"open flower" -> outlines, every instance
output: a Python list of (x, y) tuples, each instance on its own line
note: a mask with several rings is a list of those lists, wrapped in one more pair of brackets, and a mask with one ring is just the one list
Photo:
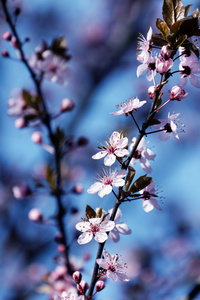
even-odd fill
[(103, 170), (103, 176), (100, 176), (98, 173), (98, 181), (93, 184), (87, 191), (88, 193), (93, 194), (97, 192), (98, 192), (98, 195), (102, 198), (110, 193), (111, 193), (113, 187), (119, 187), (124, 185), (125, 181), (123, 178), (125, 177), (127, 173), (126, 170), (113, 171), (112, 173), (110, 169), (108, 170), (110, 171)]
[(115, 224), (113, 221), (108, 220), (102, 221), (102, 218), (91, 218), (86, 221), (80, 222), (76, 224), (76, 229), (82, 232), (83, 232), (78, 238), (78, 240), (77, 240), (79, 244), (85, 244), (91, 241), (93, 237), (97, 242), (102, 243), (109, 238), (106, 232), (112, 231), (111, 230), (114, 228)]
[[(151, 149), (147, 148), (146, 147), (146, 143), (144, 137), (143, 137), (140, 142), (135, 152), (133, 157), (130, 162), (130, 163), (133, 167), (137, 162), (139, 159), (142, 169), (147, 173), (151, 173), (152, 171), (151, 164), (150, 166), (149, 160), (155, 160), (153, 159), (157, 156), (156, 155)], [(136, 141), (136, 140), (135, 136), (132, 140), (132, 143), (130, 147), (130, 151), (133, 148)]]
[(67, 292), (64, 291), (64, 293), (63, 291), (61, 297), (57, 296), (54, 296), (54, 300), (84, 300), (84, 296), (83, 295), (79, 296), (78, 296), (77, 292), (73, 291)]
[(190, 57), (185, 56), (185, 58), (180, 62), (179, 69), (180, 73), (183, 74), (180, 80), (181, 85), (184, 86), (187, 82), (189, 77), (189, 79), (192, 85), (198, 88), (200, 88), (200, 81), (198, 76), (195, 75), (200, 73), (200, 63), (197, 59), (196, 56), (188, 56)]
[(143, 208), (145, 212), (149, 212), (150, 211), (154, 208), (159, 209), (157, 210), (162, 210), (155, 197), (157, 197), (155, 187), (155, 183), (153, 180), (148, 186), (139, 192), (141, 195), (142, 193), (143, 204)]
[(110, 255), (105, 249), (103, 252), (104, 259), (97, 259), (96, 261), (99, 266), (105, 270), (106, 270), (106, 274), (108, 278), (112, 279), (113, 281), (117, 281), (118, 279), (122, 281), (129, 281), (129, 280), (126, 274), (127, 264), (121, 262), (121, 258), (118, 254), (114, 255)]
[(149, 56), (147, 61), (145, 62), (147, 63), (143, 63), (137, 67), (137, 73), (136, 71), (137, 77), (139, 77), (145, 73), (146, 73), (146, 76), (148, 81), (152, 81), (156, 74), (156, 65), (155, 65), (157, 57), (156, 55), (154, 56), (150, 55), (152, 56)]
[(160, 119), (160, 124), (155, 125), (151, 126), (156, 130), (164, 130), (159, 133), (159, 139), (162, 141), (168, 141), (172, 133), (176, 140), (180, 142), (180, 140), (178, 134), (181, 131), (180, 128), (175, 121), (175, 119), (181, 114), (179, 113), (171, 115), (170, 116), (170, 111), (168, 114), (168, 119)]
[(147, 34), (147, 40), (141, 33), (140, 35), (138, 43), (138, 50), (140, 50), (139, 54), (137, 56), (137, 60), (141, 62), (142, 63), (146, 63), (149, 57), (150, 48), (151, 44), (151, 40), (152, 34), (153, 32), (151, 26)]
[(127, 147), (128, 143), (128, 138), (126, 137), (120, 137), (120, 133), (119, 133), (116, 131), (114, 131), (109, 139), (109, 141), (105, 143), (108, 145), (101, 147), (103, 149), (96, 154), (91, 157), (94, 159), (100, 159), (104, 157), (104, 163), (106, 166), (110, 166), (115, 163), (116, 159), (116, 157), (123, 157), (128, 155), (129, 153), (129, 151), (124, 147)]
[(142, 101), (141, 101), (137, 98), (130, 98), (127, 102), (123, 102), (121, 105), (116, 105), (116, 108), (120, 109), (119, 110), (110, 114), (114, 115), (118, 115), (125, 114), (127, 117), (129, 114), (130, 113), (135, 113), (137, 109), (144, 105), (146, 102), (146, 100)]
[[(109, 235), (111, 239), (115, 242), (118, 242), (120, 239), (120, 234), (129, 235), (133, 232), (131, 230), (127, 224), (118, 221), (120, 221), (122, 217), (122, 213), (120, 209), (118, 208), (114, 221), (115, 223), (115, 227), (111, 230)], [(109, 212), (109, 217), (108, 215), (109, 219), (112, 214), (113, 209), (111, 209), (107, 212)]]

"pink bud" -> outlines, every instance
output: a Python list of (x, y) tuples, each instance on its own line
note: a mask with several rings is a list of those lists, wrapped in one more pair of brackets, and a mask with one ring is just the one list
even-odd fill
[(104, 281), (98, 281), (96, 284), (96, 291), (98, 292), (104, 289), (105, 288), (105, 284)]
[(85, 295), (86, 292), (88, 288), (88, 286), (87, 282), (86, 282), (82, 280), (78, 285), (77, 283), (77, 288), (79, 292), (83, 295)]
[(82, 274), (78, 271), (75, 271), (72, 276), (72, 277), (77, 284), (79, 284), (80, 283), (82, 278)]
[(34, 208), (30, 210), (28, 216), (31, 221), (37, 222), (41, 222), (43, 219), (43, 218), (42, 214), (40, 210), (36, 208)]
[(61, 112), (69, 111), (73, 110), (75, 105), (73, 101), (71, 99), (67, 98), (66, 98), (62, 100), (61, 107)]
[(171, 49), (170, 48), (168, 45), (166, 45), (162, 47), (161, 52), (161, 56), (166, 60), (170, 59), (168, 58), (173, 58), (174, 54), (175, 56), (176, 51)]
[(148, 89), (148, 93), (151, 100), (152, 99), (154, 98), (154, 93), (155, 87), (154, 86), (150, 86)]
[(58, 232), (55, 237), (55, 241), (58, 243), (63, 243), (64, 242), (64, 238), (62, 233)]
[(33, 133), (31, 137), (31, 139), (34, 143), (41, 144), (42, 144), (42, 137), (41, 133), (36, 131), (36, 132)]
[(9, 57), (9, 54), (7, 50), (5, 49), (3, 49), (1, 53), (1, 56), (4, 57)]
[(82, 194), (83, 192), (83, 188), (82, 184), (76, 184), (73, 188), (73, 190), (72, 188), (73, 193), (78, 194)]
[(184, 98), (188, 95), (182, 87), (181, 85), (176, 85), (171, 89), (170, 100), (175, 100), (179, 101)]
[(2, 37), (3, 37), (4, 40), (6, 40), (10, 41), (11, 39), (11, 33), (8, 31), (4, 33)]
[(12, 188), (13, 194), (16, 199), (23, 199), (27, 197), (27, 196), (31, 194), (30, 188), (29, 187), (26, 183), (22, 182), (20, 184), (15, 186)]
[(162, 57), (161, 56), (157, 58), (156, 61), (156, 71), (162, 75), (166, 74), (170, 69), (173, 65), (173, 61), (170, 57), (168, 60), (166, 60)]
[(16, 48), (18, 48), (19, 44), (18, 46), (18, 42), (17, 39), (14, 35), (11, 39), (11, 45)]
[(57, 251), (60, 253), (64, 253), (66, 249), (64, 244), (59, 244), (57, 248)]
[(19, 117), (21, 118), (16, 119), (15, 123), (15, 127), (20, 129), (23, 128), (27, 125), (25, 119), (23, 117)]

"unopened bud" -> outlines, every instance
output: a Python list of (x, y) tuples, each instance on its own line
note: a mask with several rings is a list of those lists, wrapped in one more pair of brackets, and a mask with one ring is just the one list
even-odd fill
[(17, 199), (23, 199), (30, 195), (31, 193), (29, 186), (26, 183), (22, 182), (18, 185), (14, 186), (13, 187), (12, 189), (14, 197)]
[(40, 210), (36, 208), (34, 208), (30, 210), (28, 216), (28, 218), (32, 221), (36, 222), (40, 222), (44, 219), (43, 218), (42, 214)]
[(59, 244), (57, 248), (57, 251), (60, 253), (64, 253), (66, 249), (65, 245), (63, 244)]
[(26, 120), (22, 117), (18, 118), (15, 120), (15, 127), (19, 129), (24, 128), (27, 124), (26, 125)]
[(73, 280), (74, 278), (75, 283), (79, 284), (80, 283), (82, 278), (82, 274), (78, 271), (75, 271), (72, 276)]
[(86, 146), (88, 143), (88, 139), (84, 137), (79, 137), (77, 143), (78, 146)]
[(31, 139), (34, 143), (41, 144), (42, 144), (42, 137), (41, 133), (36, 131), (36, 132), (33, 133), (31, 137)]
[(63, 243), (64, 241), (64, 237), (62, 233), (58, 232), (55, 237), (55, 241), (58, 243)]
[(151, 100), (152, 99), (154, 98), (154, 94), (155, 88), (154, 86), (150, 86), (148, 89), (148, 93)]
[(171, 68), (173, 65), (173, 61), (170, 57), (168, 60), (166, 60), (162, 57), (161, 56), (157, 58), (156, 61), (156, 71), (162, 75), (166, 74)]
[(19, 7), (15, 7), (13, 10), (13, 11), (16, 17), (17, 16), (20, 14), (21, 10)]
[(98, 281), (96, 284), (96, 291), (98, 292), (104, 289), (105, 288), (105, 284), (104, 281), (100, 280), (102, 281)]
[(77, 184), (73, 187), (72, 192), (76, 194), (82, 194), (83, 192), (83, 188), (82, 184), (79, 183)]
[(11, 39), (11, 44), (13, 47), (18, 48), (19, 46), (17, 39), (14, 35)]
[(9, 54), (7, 50), (5, 49), (3, 49), (1, 53), (1, 56), (4, 57), (9, 57)]
[(168, 45), (166, 45), (162, 47), (161, 52), (161, 56), (166, 60), (170, 59), (168, 58), (173, 58), (174, 54), (175, 56), (176, 51), (171, 49)]
[(179, 101), (184, 98), (188, 95), (182, 87), (181, 85), (176, 85), (171, 89), (170, 100), (175, 100)]
[(61, 112), (69, 111), (73, 110), (75, 105), (73, 101), (71, 99), (67, 98), (66, 98), (62, 100), (61, 107)]
[(10, 41), (12, 36), (11, 37), (11, 33), (8, 31), (4, 33), (2, 37), (3, 37), (4, 40), (6, 40)]
[(85, 295), (86, 292), (88, 288), (88, 286), (87, 282), (86, 282), (82, 280), (78, 285), (77, 283), (77, 288), (79, 292), (83, 295)]

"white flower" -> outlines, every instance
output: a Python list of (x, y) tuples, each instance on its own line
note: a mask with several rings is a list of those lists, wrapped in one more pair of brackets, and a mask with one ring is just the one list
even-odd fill
[(180, 142), (180, 140), (178, 134), (180, 132), (179, 127), (174, 121), (180, 114), (180, 113), (175, 114), (171, 115), (170, 116), (170, 111), (168, 114), (168, 119), (163, 119), (159, 120), (160, 122), (160, 124), (152, 126), (155, 130), (159, 130), (163, 129), (164, 130), (159, 133), (159, 139), (162, 141), (168, 141), (172, 133), (176, 140)]
[[(155, 160), (153, 159), (157, 156), (156, 155), (151, 149), (147, 148), (146, 149), (146, 145), (144, 137), (143, 137), (140, 142), (135, 152), (133, 157), (130, 162), (130, 163), (133, 167), (137, 162), (139, 160), (140, 160), (140, 164), (143, 170), (147, 173), (151, 173), (152, 171), (151, 164), (150, 166), (149, 160)], [(135, 136), (132, 140), (133, 143), (130, 146), (130, 151), (133, 148), (136, 141), (136, 140)]]
[(129, 114), (130, 113), (135, 113), (137, 109), (144, 105), (146, 102), (146, 100), (142, 101), (141, 101), (137, 98), (131, 98), (126, 102), (124, 102), (120, 105), (116, 105), (116, 109), (117, 107), (119, 110), (115, 112), (110, 113), (113, 115), (120, 115), (124, 113), (127, 117)]
[(94, 235), (94, 238), (97, 242), (102, 243), (109, 238), (106, 232), (112, 231), (111, 230), (114, 228), (115, 224), (113, 221), (107, 221), (109, 220), (102, 221), (102, 219), (100, 218), (91, 218), (87, 221), (85, 221), (77, 223), (75, 227), (76, 227), (76, 229), (83, 232), (79, 237), (77, 241), (78, 241), (79, 244), (85, 244), (91, 241)]
[(88, 193), (93, 194), (97, 192), (98, 192), (98, 195), (102, 198), (106, 195), (107, 195), (112, 192), (112, 187), (119, 187), (124, 185), (125, 181), (123, 178), (125, 177), (127, 173), (126, 170), (113, 171), (112, 173), (110, 169), (108, 170), (110, 171), (103, 170), (103, 176), (98, 175), (98, 181), (93, 184), (87, 191)]
[(121, 262), (121, 258), (116, 254), (117, 255), (110, 255), (105, 249), (103, 252), (104, 259), (97, 259), (96, 261), (99, 266), (105, 270), (106, 270), (106, 274), (108, 278), (112, 279), (113, 281), (117, 281), (117, 279), (121, 280), (122, 281), (129, 281), (129, 280), (126, 274), (127, 264)]
[(129, 153), (130, 152), (126, 149), (124, 149), (128, 144), (128, 139), (129, 138), (125, 137), (120, 138), (120, 133), (119, 133), (116, 131), (114, 131), (108, 141), (107, 145), (102, 147), (103, 149), (96, 154), (91, 157), (94, 159), (100, 159), (104, 157), (104, 163), (106, 166), (110, 166), (115, 163), (116, 159), (116, 155), (118, 157), (123, 157), (128, 155)]
[(143, 208), (145, 212), (149, 212), (150, 211), (154, 208), (159, 209), (157, 210), (162, 210), (160, 206), (155, 198), (156, 196), (155, 183), (153, 180), (147, 187), (140, 191), (138, 192), (143, 195)]
[[(115, 223), (115, 227), (110, 231), (109, 235), (111, 239), (115, 242), (118, 242), (120, 239), (120, 234), (129, 235), (132, 233), (131, 229), (124, 223), (118, 221), (120, 221), (122, 217), (122, 213), (120, 209), (118, 208), (114, 221)], [(107, 212), (109, 212), (109, 219), (112, 214), (113, 209), (111, 209)]]
[(62, 293), (61, 297), (57, 296), (58, 295), (54, 296), (54, 300), (84, 300), (84, 296), (80, 295), (82, 296), (78, 296), (77, 292), (64, 292), (66, 291), (62, 292)]
[(138, 50), (140, 50), (140, 52), (137, 56), (137, 60), (141, 62), (142, 63), (146, 63), (149, 57), (150, 47), (151, 40), (152, 34), (153, 32), (151, 26), (147, 34), (147, 40), (141, 33), (140, 35), (138, 45)]
[(157, 57), (156, 55), (154, 56), (150, 55), (152, 56), (149, 56), (147, 61), (145, 61), (147, 62), (142, 64), (137, 67), (137, 77), (139, 77), (145, 73), (146, 73), (146, 76), (148, 81), (152, 81), (156, 74), (156, 63), (155, 65)]

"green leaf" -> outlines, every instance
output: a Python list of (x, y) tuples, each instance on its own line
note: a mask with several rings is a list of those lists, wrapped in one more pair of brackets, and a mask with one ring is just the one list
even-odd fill
[(129, 190), (131, 193), (135, 193), (143, 189), (149, 185), (152, 181), (152, 177), (147, 177), (146, 173), (145, 175), (142, 176), (137, 179), (133, 184)]
[(27, 106), (32, 108), (38, 111), (38, 97), (31, 95), (27, 90), (23, 90), (22, 93), (23, 98), (26, 103)]
[(56, 129), (56, 131), (54, 135), (54, 140), (56, 143), (57, 144), (61, 146), (64, 144), (65, 140), (65, 135), (63, 129), (62, 129), (58, 126)]
[(158, 18), (157, 18), (156, 22), (156, 26), (158, 30), (159, 30), (162, 35), (162, 36), (166, 37), (164, 36), (168, 35), (169, 29), (168, 31), (168, 27), (166, 23), (166, 22)]
[(125, 188), (126, 192), (128, 191), (129, 187), (131, 184), (136, 172), (135, 169), (130, 166), (129, 165), (128, 172), (128, 173), (126, 177), (125, 184)]
[(86, 211), (86, 216), (88, 219), (91, 218), (95, 218), (96, 216), (96, 212), (88, 205), (87, 204), (86, 209), (85, 213)]
[(181, 0), (164, 0), (162, 10), (163, 18), (167, 24), (169, 28), (177, 21), (185, 17), (185, 8)]
[(46, 167), (46, 179), (48, 182), (53, 193), (54, 190), (55, 192), (55, 183), (56, 175), (51, 168), (50, 164), (49, 166), (48, 164)]

